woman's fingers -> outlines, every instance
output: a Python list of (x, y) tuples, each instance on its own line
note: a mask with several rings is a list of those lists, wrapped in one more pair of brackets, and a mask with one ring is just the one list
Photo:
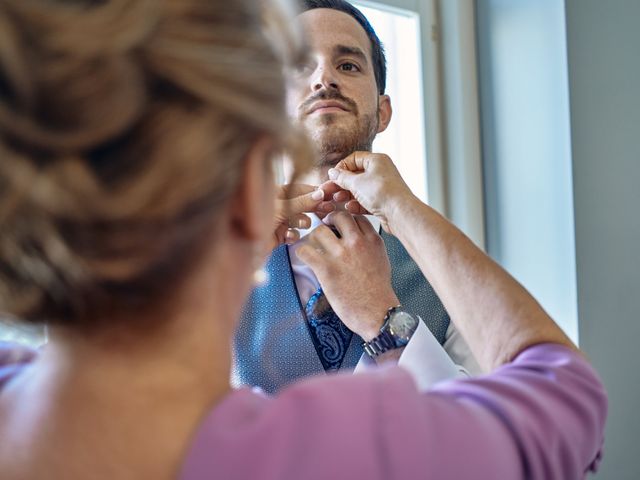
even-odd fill
[(307, 215), (300, 213), (301, 214), (296, 214), (289, 217), (288, 227), (292, 228), (296, 228), (307, 229), (311, 227), (311, 219)]
[(365, 215), (370, 214), (370, 212), (360, 205), (360, 203), (356, 200), (351, 200), (345, 204), (345, 207), (346, 211), (347, 211), (353, 215)]
[(325, 196), (323, 191), (314, 187), (313, 191), (307, 193), (283, 200), (282, 199), (285, 214), (291, 217), (304, 212), (311, 212), (315, 211), (319, 204), (323, 201)]

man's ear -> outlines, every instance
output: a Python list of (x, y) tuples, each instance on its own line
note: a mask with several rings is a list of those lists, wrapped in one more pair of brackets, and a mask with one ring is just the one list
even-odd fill
[(231, 221), (231, 226), (233, 234), (249, 241), (266, 241), (273, 228), (273, 223), (275, 196), (275, 190), (271, 160), (273, 141), (266, 136), (262, 136), (256, 141), (247, 154), (242, 175), (236, 193), (232, 198), (230, 209)]
[(390, 98), (388, 95), (380, 95), (379, 100), (378, 110), (378, 114), (379, 124), (377, 133), (383, 132), (388, 126), (391, 120), (392, 114), (392, 110)]

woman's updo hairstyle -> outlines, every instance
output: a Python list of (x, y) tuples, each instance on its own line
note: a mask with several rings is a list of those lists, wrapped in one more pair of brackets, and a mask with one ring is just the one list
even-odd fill
[(307, 160), (306, 140), (290, 126), (285, 109), (285, 66), (297, 57), (298, 36), (290, 28), (291, 19), (277, 3), (251, 0), (0, 0), (0, 310), (25, 320), (57, 322), (81, 326), (88, 320), (107, 319), (122, 310), (143, 309), (174, 289), (204, 238), (210, 239), (218, 216), (238, 184), (250, 146), (263, 135), (273, 139), (277, 149), (289, 152), (292, 158)]

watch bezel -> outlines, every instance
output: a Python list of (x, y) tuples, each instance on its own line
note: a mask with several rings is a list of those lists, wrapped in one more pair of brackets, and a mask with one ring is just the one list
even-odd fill
[[(394, 339), (397, 346), (404, 346), (408, 343), (418, 326), (419, 319), (405, 310), (399, 309), (395, 309), (390, 315), (386, 323), (386, 328)], [(413, 322), (413, 326), (408, 328), (404, 326), (400, 328), (397, 326), (397, 322), (400, 316), (410, 318)], [(399, 331), (400, 329), (411, 331), (408, 335)]]
[[(368, 342), (364, 342), (363, 346), (366, 353), (372, 357), (376, 357), (387, 351), (406, 346), (415, 332), (419, 324), (419, 317), (415, 316), (403, 309), (401, 305), (390, 307), (385, 316), (383, 325), (380, 329), (380, 334)], [(393, 322), (394, 318), (398, 318), (399, 314), (406, 315), (414, 321), (414, 326), (409, 335), (402, 336), (393, 331)]]

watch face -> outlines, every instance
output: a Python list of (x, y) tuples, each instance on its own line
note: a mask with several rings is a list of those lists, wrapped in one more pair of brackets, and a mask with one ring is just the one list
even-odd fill
[(391, 334), (400, 342), (406, 344), (412, 336), (418, 325), (418, 319), (406, 312), (402, 311), (398, 311), (393, 314), (389, 321), (389, 329)]

